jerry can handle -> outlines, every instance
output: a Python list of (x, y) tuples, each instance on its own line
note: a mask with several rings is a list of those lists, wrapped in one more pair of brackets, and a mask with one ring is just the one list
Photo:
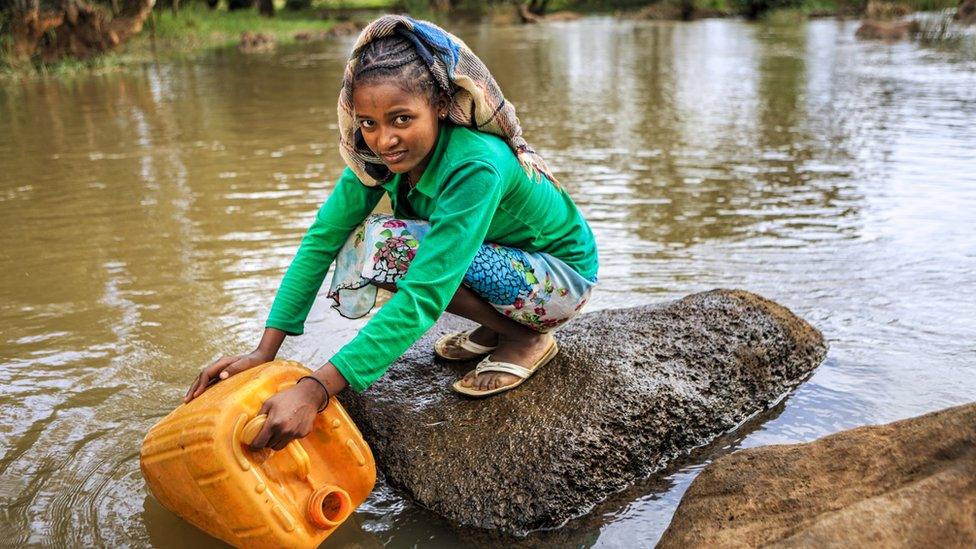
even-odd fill
[[(285, 449), (290, 454), (297, 466), (300, 478), (306, 479), (310, 471), (310, 460), (308, 455), (297, 439), (289, 442)], [(241, 432), (241, 443), (248, 446), (256, 437), (263, 427), (268, 418), (267, 414), (261, 414), (248, 421), (244, 426)]]

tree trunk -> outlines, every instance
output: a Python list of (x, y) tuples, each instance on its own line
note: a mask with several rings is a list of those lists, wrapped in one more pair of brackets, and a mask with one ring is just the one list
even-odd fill
[(312, 3), (311, 0), (286, 0), (285, 6), (285, 10), (298, 11), (310, 8)]
[(29, 0), (21, 4), (26, 10), (12, 15), (11, 24), (14, 58), (20, 63), (35, 57), (47, 63), (66, 57), (84, 59), (116, 48), (142, 29), (144, 21), (151, 13), (155, 0), (126, 0), (118, 17), (110, 18), (103, 8), (90, 5), (81, 0), (65, 0), (59, 9), (40, 11), (37, 0)]
[(234, 11), (240, 9), (246, 9), (250, 8), (254, 6), (254, 0), (228, 0), (228, 7), (229, 11)]
[(960, 0), (960, 2), (954, 18), (963, 23), (976, 23), (976, 0)]
[(544, 16), (547, 8), (548, 0), (530, 0), (528, 6), (528, 11), (533, 14), (541, 17)]
[(530, 6), (523, 3), (518, 3), (517, 8), (518, 15), (522, 24), (536, 23), (540, 22), (543, 18), (536, 14), (531, 11)]
[(275, 10), (273, 0), (258, 0), (258, 10), (261, 15), (268, 17), (273, 17)]

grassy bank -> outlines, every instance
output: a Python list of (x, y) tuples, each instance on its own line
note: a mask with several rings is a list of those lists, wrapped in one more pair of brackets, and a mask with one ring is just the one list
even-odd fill
[[(0, 78), (39, 74), (67, 75), (79, 72), (111, 70), (159, 59), (192, 58), (219, 47), (231, 46), (239, 42), (242, 31), (247, 31), (272, 36), (279, 45), (295, 41), (295, 35), (302, 32), (319, 33), (327, 31), (336, 24), (336, 16), (359, 10), (364, 22), (377, 13), (405, 8), (418, 17), (439, 19), (445, 15), (432, 10), (430, 0), (314, 0), (311, 8), (297, 11), (283, 9), (285, 0), (277, 0), (275, 17), (263, 17), (254, 9), (230, 11), (223, 7), (212, 11), (202, 3), (190, 3), (177, 12), (159, 6), (145, 23), (144, 30), (116, 52), (81, 61), (70, 59), (47, 65), (23, 64), (17, 67), (9, 57), (9, 23), (3, 20), (4, 13), (0, 11)], [(862, 0), (693, 0), (694, 18), (732, 16), (742, 13), (747, 3), (762, 3), (768, 8), (761, 17), (772, 24), (794, 24), (807, 18), (838, 15), (857, 16), (863, 7)], [(598, 0), (554, 0), (548, 5), (550, 13), (566, 9), (588, 13), (608, 13), (652, 19), (676, 19), (681, 17), (681, 0), (662, 0), (648, 7), (646, 0), (624, 0), (617, 2)], [(498, 1), (492, 4), (462, 0), (456, 3), (455, 16), (465, 9), (487, 15), (493, 11), (503, 12), (515, 20), (515, 10), (511, 4)], [(959, 0), (908, 0), (901, 2), (913, 11), (937, 11), (955, 7)], [(934, 27), (927, 35), (945, 37), (952, 33)]]
[(321, 18), (315, 10), (292, 11), (278, 10), (274, 17), (263, 17), (254, 10), (241, 10), (230, 12), (223, 10), (212, 10), (200, 5), (191, 5), (175, 13), (168, 10), (154, 13), (147, 22), (146, 27), (140, 35), (128, 45), (127, 49), (136, 50), (155, 44), (156, 50), (186, 54), (215, 47), (229, 45), (237, 42), (245, 30), (274, 36), (280, 44), (292, 41), (296, 33), (306, 31), (324, 31), (333, 26), (334, 21)]
[[(157, 9), (146, 21), (142, 32), (124, 44), (119, 51), (99, 56), (83, 61), (68, 59), (50, 64), (16, 66), (8, 56), (9, 44), (0, 42), (0, 76), (12, 77), (35, 74), (46, 75), (67, 75), (78, 72), (110, 70), (158, 59), (192, 58), (218, 47), (231, 46), (239, 41), (242, 32), (247, 31), (273, 36), (279, 45), (294, 42), (296, 34), (302, 32), (318, 33), (329, 30), (337, 21), (327, 17), (334, 9), (371, 9), (382, 10), (391, 7), (396, 3), (388, 0), (361, 0), (354, 2), (328, 2), (305, 10), (295, 11), (283, 9), (284, 0), (276, 2), (277, 11), (273, 17), (262, 17), (255, 9), (231, 11), (222, 8), (211, 10), (202, 4), (190, 4), (176, 12), (166, 9)], [(1, 40), (10, 38), (0, 35)]]

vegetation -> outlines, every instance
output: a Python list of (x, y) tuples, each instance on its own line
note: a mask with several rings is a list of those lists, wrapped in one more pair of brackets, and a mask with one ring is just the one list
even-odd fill
[[(185, 56), (211, 48), (236, 43), (245, 31), (258, 33), (279, 43), (288, 43), (300, 32), (321, 33), (333, 26), (337, 18), (356, 10), (407, 11), (417, 16), (434, 18), (450, 11), (506, 10), (520, 3), (527, 12), (540, 16), (560, 10), (597, 11), (643, 10), (645, 17), (690, 19), (703, 16), (742, 15), (748, 18), (763, 18), (772, 22), (789, 23), (811, 16), (839, 14), (860, 15), (869, 4), (866, 0), (492, 0), (485, 1), (465, 0), (0, 0), (0, 72), (67, 72), (89, 68), (105, 68), (147, 59), (156, 55)], [(955, 8), (959, 0), (905, 0), (897, 3), (907, 11), (931, 11)], [(950, 42), (956, 40), (948, 20), (930, 24), (925, 34), (934, 42)]]
[[(70, 36), (58, 37), (55, 32), (75, 32), (77, 28), (50, 27), (38, 29), (32, 42), (16, 43), (28, 31), (14, 29), (18, 12), (0, 0), (0, 72), (68, 73), (87, 68), (104, 69), (146, 60), (158, 56), (187, 56), (212, 48), (236, 43), (244, 31), (255, 31), (273, 38), (279, 43), (289, 43), (298, 32), (325, 32), (337, 22), (324, 9), (389, 9), (394, 3), (388, 0), (330, 1), (317, 3), (314, 7), (299, 9), (286, 8), (288, 0), (277, 0), (273, 17), (263, 16), (253, 6), (248, 9), (233, 9), (231, 4), (210, 6), (203, 2), (182, 4), (177, 0), (167, 0), (164, 5), (156, 4), (141, 22), (141, 33), (133, 33), (130, 40), (117, 43), (97, 42), (90, 39), (91, 29), (82, 29), (87, 33), (82, 40)], [(92, 13), (103, 12), (102, 26), (115, 13), (126, 14), (125, 4), (118, 9), (111, 5), (95, 4), (85, 6)], [(62, 8), (57, 4), (37, 6), (38, 20)], [(122, 20), (120, 14), (109, 21)]]
[(145, 40), (155, 40), (157, 49), (195, 51), (202, 48), (234, 44), (245, 30), (256, 31), (273, 36), (280, 42), (285, 43), (293, 39), (296, 33), (304, 31), (322, 31), (332, 27), (335, 21), (323, 19), (309, 8), (298, 10), (282, 10), (270, 19), (253, 10), (212, 10), (196, 3), (177, 12), (165, 11), (155, 13), (146, 25)]

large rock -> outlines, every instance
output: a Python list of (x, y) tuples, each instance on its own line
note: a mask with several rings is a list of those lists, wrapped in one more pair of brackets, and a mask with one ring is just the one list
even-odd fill
[(976, 547), (976, 404), (971, 404), (881, 426), (864, 427), (832, 435), (808, 444), (770, 446), (745, 450), (718, 459), (698, 476), (687, 491), (658, 547), (764, 546), (768, 544), (813, 547)]
[(608, 495), (663, 467), (671, 459), (703, 444), (771, 405), (821, 363), (827, 349), (821, 333), (780, 305), (744, 291), (714, 290), (664, 305), (587, 313), (558, 332), (560, 354), (520, 388), (485, 400), (468, 400), (453, 393), (448, 386), (474, 364), (435, 364), (432, 342), (448, 330), (471, 325), (454, 317), (442, 320), (398, 361), (383, 378), (362, 395), (344, 394), (343, 401), (365, 436), (389, 482), (456, 525), (519, 535), (535, 529), (554, 527), (584, 513)]

